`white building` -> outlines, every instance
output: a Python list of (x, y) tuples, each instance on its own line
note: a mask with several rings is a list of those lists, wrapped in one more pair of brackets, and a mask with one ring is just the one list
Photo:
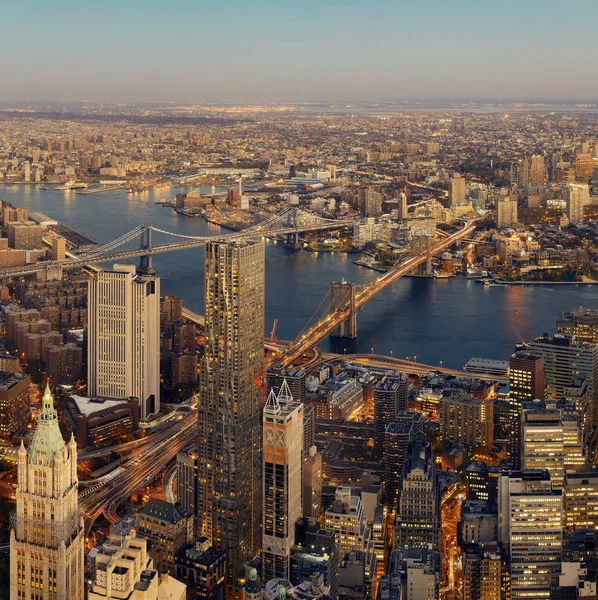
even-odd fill
[(541, 469), (530, 469), (501, 475), (499, 479), (498, 507), (499, 515), (499, 542), (508, 549), (510, 557), (511, 599), (551, 598), (551, 579), (560, 572), (563, 537), (563, 511), (561, 490), (553, 490), (548, 471)]
[(140, 405), (140, 415), (142, 420), (159, 411), (159, 334), (160, 280), (153, 276), (137, 275), (134, 265), (114, 265), (112, 272), (104, 269), (89, 284), (88, 387), (88, 394), (92, 397), (119, 398), (138, 397)]
[(36, 431), (27, 452), (22, 443), (18, 455), (18, 481), (16, 493), (17, 506), (10, 538), (10, 598), (16, 600), (84, 600), (84, 525), (78, 502), (77, 453), (75, 440), (72, 436), (68, 444), (64, 442), (53, 406), (53, 399), (50, 390), (46, 388)]
[(295, 524), (302, 514), (302, 462), (303, 440), (303, 404), (294, 400), (285, 378), (277, 394), (271, 390), (263, 411), (263, 483), (264, 487), (263, 502), (263, 579), (267, 581), (273, 578), (290, 579), (290, 566), (291, 550), (295, 543)]
[(87, 598), (92, 600), (184, 600), (186, 596), (186, 585), (168, 575), (160, 575), (153, 567), (153, 563), (147, 549), (147, 541), (136, 537), (133, 531), (132, 535), (122, 536), (112, 535), (100, 546), (92, 549), (87, 557), (90, 574), (90, 587)]
[(573, 183), (568, 185), (565, 191), (566, 213), (570, 223), (575, 224), (582, 223), (584, 218), (584, 207), (590, 203), (590, 197), (589, 186), (586, 184), (581, 184)]
[(338, 487), (335, 493), (335, 501), (332, 507), (325, 512), (325, 528), (335, 532), (336, 540), (339, 545), (339, 554), (342, 558), (346, 552), (355, 551), (361, 551), (365, 553), (366, 576), (371, 579), (375, 572), (375, 555), (371, 529), (367, 526), (367, 518), (364, 512), (362, 501), (359, 496), (353, 495), (351, 487)]

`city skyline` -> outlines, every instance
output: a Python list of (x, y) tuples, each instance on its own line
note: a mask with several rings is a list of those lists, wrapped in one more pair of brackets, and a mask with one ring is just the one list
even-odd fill
[[(596, 53), (589, 42), (598, 7), (590, 0), (576, 0), (568, 11), (559, 1), (489, 2), (430, 0), (420, 5), (377, 0), (374, 4), (356, 0), (342, 6), (335, 2), (308, 2), (299, 7), (266, 2), (205, 6), (182, 1), (175, 11), (156, 3), (104, 3), (102, 11), (67, 0), (60, 0), (49, 8), (37, 1), (10, 5), (3, 16), (7, 31), (0, 45), (4, 59), (0, 59), (0, 74), (11, 83), (0, 94), (0, 100), (44, 100), (217, 102), (250, 103), (275, 102), (367, 102), (409, 98), (449, 98), (598, 100), (598, 81), (587, 76), (594, 68)], [(22, 47), (22, 32), (27, 31), (28, 43)]]
[[(7, 415), (0, 422), (0, 517), (0, 598), (19, 600), (186, 600), (384, 600), (577, 599), (598, 597), (598, 336), (598, 104), (581, 106), (428, 104), (303, 104), (291, 105), (190, 105), (159, 103), (10, 103), (0, 113), (0, 402)], [(101, 18), (126, 18), (109, 3), (100, 10)]]

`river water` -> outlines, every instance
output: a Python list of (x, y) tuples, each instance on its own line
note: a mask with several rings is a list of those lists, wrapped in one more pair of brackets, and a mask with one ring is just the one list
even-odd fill
[[(358, 337), (349, 349), (357, 352), (391, 354), (396, 357), (410, 357), (429, 364), (460, 368), (472, 357), (507, 359), (516, 342), (554, 330), (557, 313), (579, 306), (598, 307), (598, 286), (484, 286), (463, 277), (445, 280), (403, 278), (372, 299), (358, 314)], [(0, 198), (31, 211), (39, 211), (93, 237), (101, 244), (116, 238), (142, 223), (185, 235), (217, 234), (221, 228), (206, 223), (202, 218), (188, 218), (155, 203), (158, 199), (171, 198), (181, 189), (167, 188), (132, 194), (120, 190), (90, 195), (77, 194), (73, 191), (42, 191), (38, 186), (20, 185), (0, 185)], [(269, 333), (274, 318), (278, 319), (278, 338), (293, 339), (307, 324), (327, 293), (330, 282), (344, 280), (360, 284), (369, 282), (379, 275), (375, 272), (353, 264), (354, 254), (297, 252), (285, 249), (282, 244), (268, 241), (266, 252), (266, 329)], [(203, 250), (195, 249), (157, 255), (154, 260), (163, 293), (179, 296), (190, 309), (203, 314)], [(337, 340), (322, 342), (322, 349), (344, 352)]]

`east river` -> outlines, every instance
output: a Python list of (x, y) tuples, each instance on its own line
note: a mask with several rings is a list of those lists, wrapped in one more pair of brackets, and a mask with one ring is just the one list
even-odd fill
[[(358, 314), (358, 336), (350, 350), (365, 353), (372, 352), (410, 358), (433, 365), (461, 368), (472, 357), (507, 359), (516, 342), (547, 332), (553, 333), (558, 313), (579, 306), (598, 307), (598, 286), (545, 285), (537, 286), (485, 286), (460, 276), (449, 280), (403, 278), (372, 299)], [(94, 238), (101, 244), (111, 241), (142, 223), (185, 235), (207, 235), (219, 233), (220, 228), (206, 223), (203, 218), (187, 218), (155, 202), (160, 199), (172, 199), (179, 189), (169, 188), (129, 194), (125, 189), (90, 195), (77, 194), (73, 191), (44, 191), (33, 185), (0, 185), (0, 198), (22, 208), (41, 212)], [(290, 340), (298, 335), (321, 304), (331, 282), (343, 280), (363, 284), (374, 279), (380, 274), (352, 263), (356, 256), (342, 253), (314, 253), (286, 250), (282, 244), (268, 241), (266, 252), (266, 332), (270, 331), (274, 318), (279, 319), (277, 337)], [(203, 250), (196, 249), (162, 254), (155, 257), (154, 265), (161, 280), (162, 293), (179, 296), (190, 309), (203, 314)], [(322, 343), (322, 349), (343, 352), (336, 341), (330, 340)]]

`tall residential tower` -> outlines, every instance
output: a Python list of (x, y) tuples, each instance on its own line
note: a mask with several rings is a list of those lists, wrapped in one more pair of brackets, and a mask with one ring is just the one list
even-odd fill
[(205, 354), (201, 363), (200, 404), (198, 411), (198, 488), (197, 511), (199, 532), (212, 540), (214, 546), (226, 550), (228, 594), (232, 596), (232, 589), (247, 562), (258, 554), (261, 543), (262, 476), (261, 405), (261, 390), (255, 382), (263, 373), (264, 343), (264, 244), (260, 241), (222, 243), (217, 241), (205, 243)]

